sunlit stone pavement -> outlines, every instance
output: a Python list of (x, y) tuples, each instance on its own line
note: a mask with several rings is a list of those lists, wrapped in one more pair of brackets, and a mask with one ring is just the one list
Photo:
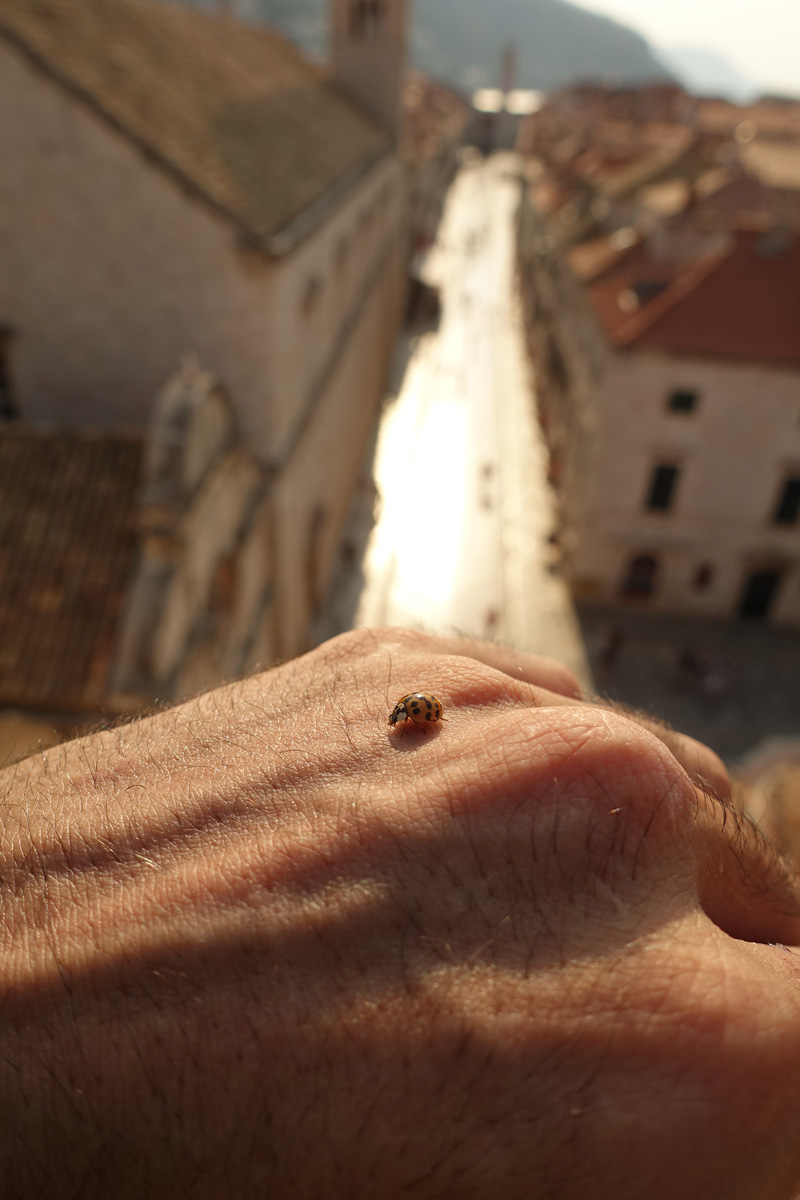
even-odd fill
[(437, 244), (426, 267), (426, 279), (441, 288), (442, 316), (438, 330), (412, 342), (410, 357), (395, 399), (387, 403), (380, 430), (374, 469), (380, 512), (362, 566), (364, 584), (354, 621), (359, 627), (391, 624), (484, 637), (557, 658), (572, 668), (588, 687), (589, 673), (580, 633), (566, 587), (553, 569), (553, 551), (547, 541), (555, 525), (552, 493), (546, 481), (546, 454), (537, 423), (516, 291), (514, 218), (519, 198), (516, 158), (506, 154), (464, 168), (453, 186)]

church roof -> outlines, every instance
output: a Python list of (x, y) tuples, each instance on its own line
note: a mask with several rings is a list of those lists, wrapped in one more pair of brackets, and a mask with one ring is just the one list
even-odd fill
[(639, 243), (590, 284), (589, 297), (612, 343), (621, 349), (647, 349), (736, 360), (762, 361), (797, 368), (800, 364), (800, 236), (778, 229), (761, 233), (740, 230), (730, 234), (726, 243), (687, 263), (659, 259), (649, 254), (647, 243)]
[(233, 222), (245, 238), (276, 254), (292, 243), (291, 226), (312, 219), (315, 206), (356, 178), (391, 147), (390, 136), (326, 81), (323, 74), (278, 35), (222, 16), (146, 0), (0, 0), (0, 38), (11, 44), (48, 77), (98, 114), (154, 161)]
[(45, 711), (98, 711), (107, 699), (109, 672), (114, 656), (122, 608), (137, 549), (137, 502), (142, 472), (143, 446), (141, 438), (119, 434), (73, 434), (32, 430), (12, 424), (0, 429), (0, 707), (39, 709)]

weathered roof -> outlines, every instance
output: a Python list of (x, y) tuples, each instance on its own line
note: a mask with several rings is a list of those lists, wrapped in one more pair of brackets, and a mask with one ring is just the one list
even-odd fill
[(0, 0), (0, 35), (25, 53), (38, 67), (88, 105), (237, 224), (243, 233), (266, 244), (335, 188), (390, 148), (390, 136), (325, 81), (323, 75), (278, 35), (225, 17), (145, 0)]
[(0, 429), (0, 706), (69, 711), (96, 710), (103, 706), (121, 611), (136, 548), (136, 501), (143, 455), (143, 441), (132, 436), (46, 433), (10, 426)]
[(793, 229), (800, 229), (800, 189), (778, 188), (767, 187), (756, 178), (743, 177), (730, 180), (715, 190), (709, 191), (700, 198), (694, 209), (694, 218), (704, 229), (713, 227), (736, 229), (766, 230), (774, 226), (782, 226)]
[(780, 139), (756, 138), (739, 147), (739, 156), (747, 172), (769, 188), (784, 189), (800, 189), (800, 142), (794, 140)]
[(610, 234), (580, 242), (568, 249), (566, 257), (572, 272), (579, 282), (586, 284), (608, 271), (640, 241), (640, 236), (634, 228), (625, 228)]
[(800, 366), (800, 238), (778, 230), (761, 233), (739, 231), (730, 236), (727, 246), (705, 254), (688, 263), (661, 262), (649, 256), (646, 245), (636, 247), (589, 287), (589, 296), (612, 342), (620, 348), (649, 348), (681, 353)]
[(472, 110), (467, 101), (447, 87), (415, 72), (408, 77), (403, 94), (405, 134), (407, 145), (415, 162), (419, 165), (432, 159), (444, 144), (460, 137), (472, 116)]

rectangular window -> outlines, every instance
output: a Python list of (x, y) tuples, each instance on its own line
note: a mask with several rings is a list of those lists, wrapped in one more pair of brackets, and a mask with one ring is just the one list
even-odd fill
[(800, 477), (793, 476), (784, 482), (773, 517), (773, 523), (781, 525), (794, 525), (797, 521), (800, 514)]
[(350, 23), (352, 36), (357, 39), (375, 39), (380, 32), (384, 17), (383, 6), (383, 0), (355, 0), (351, 8)]
[(691, 413), (697, 408), (698, 397), (696, 392), (688, 390), (675, 390), (669, 394), (667, 406), (670, 412), (685, 413)]
[(633, 557), (627, 564), (621, 589), (623, 598), (630, 600), (638, 600), (643, 601), (649, 599), (655, 591), (658, 573), (658, 561), (654, 556), (645, 554)]
[(0, 327), (0, 420), (12, 420), (18, 417), (18, 413), (14, 400), (11, 377), (10, 360), (11, 335), (8, 329)]
[(667, 511), (673, 506), (676, 485), (679, 475), (679, 467), (672, 465), (660, 465), (655, 467), (652, 475), (646, 504), (647, 508), (653, 511)]
[(745, 618), (758, 620), (765, 619), (769, 614), (778, 593), (782, 579), (782, 572), (778, 569), (771, 568), (751, 572), (745, 580), (739, 602), (739, 615)]

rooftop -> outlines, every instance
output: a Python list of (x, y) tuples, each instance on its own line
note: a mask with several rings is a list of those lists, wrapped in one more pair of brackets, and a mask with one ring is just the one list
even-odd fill
[(691, 257), (657, 256), (646, 242), (634, 247), (590, 284), (589, 297), (611, 341), (620, 348), (654, 348), (671, 352), (800, 366), (800, 238), (775, 230), (765, 232), (737, 231), (716, 244), (710, 242)]
[(754, 177), (741, 177), (725, 181), (715, 190), (708, 189), (699, 198), (694, 207), (694, 217), (698, 224), (706, 228), (714, 227), (738, 229), (765, 230), (777, 225), (783, 225), (788, 228), (800, 229), (800, 189), (782, 189), (767, 187)]
[(769, 188), (778, 189), (800, 189), (800, 140), (756, 138), (742, 144), (739, 151), (740, 158), (748, 174)]
[(24, 54), (29, 62), (145, 151), (153, 161), (179, 178), (234, 223), (244, 235), (269, 248), (271, 240), (330, 191), (390, 148), (390, 136), (326, 82), (322, 74), (278, 35), (228, 18), (147, 0), (0, 0), (0, 38)]
[(444, 143), (460, 137), (471, 116), (471, 110), (467, 102), (452, 90), (415, 71), (408, 76), (403, 97), (405, 132), (408, 146), (417, 164), (424, 163), (434, 157)]
[(0, 429), (0, 706), (68, 711), (97, 711), (103, 705), (124, 597), (136, 550), (136, 504), (143, 454), (143, 442), (134, 436), (46, 433), (10, 426)]

